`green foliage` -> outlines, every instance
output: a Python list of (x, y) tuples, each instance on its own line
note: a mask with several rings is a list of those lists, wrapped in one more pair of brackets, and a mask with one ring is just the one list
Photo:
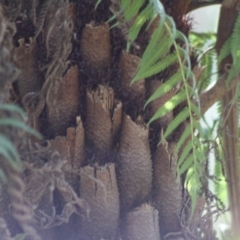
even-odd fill
[(97, 0), (97, 3), (95, 5), (95, 10), (96, 10), (98, 6), (101, 2), (101, 0)]
[(28, 233), (24, 233), (22, 234), (17, 234), (14, 238), (14, 240), (25, 240), (29, 234)]
[(198, 57), (198, 62), (200, 66), (204, 69), (200, 78), (198, 81), (198, 91), (200, 92), (208, 87), (212, 81), (212, 77), (211, 77), (214, 71), (216, 71), (217, 67), (216, 61), (216, 52), (214, 47), (216, 43), (216, 34), (211, 32), (203, 33), (191, 32), (189, 36), (190, 43), (193, 50)]
[(214, 175), (217, 176), (218, 180), (219, 181), (215, 181), (214, 186), (214, 191), (215, 193), (224, 204), (227, 204), (227, 183), (224, 174), (223, 168), (224, 156), (222, 147), (220, 143), (219, 139), (216, 140), (214, 144), (214, 148), (215, 164)]
[(187, 171), (191, 168), (191, 173), (187, 179), (187, 184), (193, 187), (189, 188), (193, 207), (195, 206), (198, 194), (201, 188), (201, 162), (203, 157), (200, 139), (201, 135), (201, 128), (198, 120), (200, 117), (200, 107), (194, 103), (193, 99), (197, 100), (198, 96), (195, 88), (196, 84), (194, 75), (192, 75), (189, 54), (189, 44), (187, 39), (181, 32), (177, 30), (173, 19), (165, 13), (162, 3), (158, 0), (149, 0), (147, 4), (145, 0), (135, 0), (131, 1), (125, 0), (121, 0), (120, 3), (119, 11), (114, 12), (114, 16), (110, 20), (117, 19), (117, 24), (122, 30), (126, 32), (126, 26), (128, 26), (127, 33), (127, 52), (130, 48), (132, 43), (133, 47), (141, 29), (148, 24), (146, 30), (154, 22), (156, 26), (154, 31), (140, 61), (137, 71), (131, 83), (133, 83), (142, 79), (146, 79), (161, 72), (174, 65), (178, 67), (159, 89), (157, 89), (147, 101), (145, 107), (151, 102), (162, 96), (177, 85), (182, 86), (180, 91), (162, 106), (161, 106), (150, 120), (149, 124), (158, 118), (162, 117), (175, 108), (182, 102), (186, 102), (187, 106), (178, 114), (168, 126), (163, 136), (162, 140), (167, 138), (178, 126), (187, 120), (189, 124), (178, 142), (176, 151), (180, 151), (181, 153), (178, 164), (178, 176)]
[[(24, 132), (25, 133), (31, 134), (38, 138), (41, 138), (41, 135), (31, 128), (24, 123), (24, 120), (26, 120), (26, 116), (23, 110), (19, 107), (15, 105), (11, 104), (0, 104), (0, 111), (1, 115), (0, 122), (0, 127), (3, 131), (0, 132), (0, 155), (6, 160), (8, 164), (10, 164), (11, 168), (17, 171), (21, 167), (21, 163), (19, 155), (13, 140), (14, 139), (9, 139), (9, 137), (7, 134), (6, 128), (9, 127), (7, 128), (17, 129)], [(1, 168), (0, 171), (0, 179), (6, 182), (7, 179), (5, 174), (3, 170)], [(8, 115), (11, 117), (6, 117), (6, 115)], [(8, 114), (3, 114), (4, 112)]]
[(240, 13), (238, 13), (238, 16), (235, 23), (232, 34), (231, 35), (227, 40), (223, 46), (220, 52), (218, 60), (219, 64), (226, 56), (231, 55), (233, 62), (232, 60), (232, 65), (228, 72), (227, 84), (229, 84), (230, 80), (236, 76), (240, 71), (240, 48), (239, 44), (240, 34)]

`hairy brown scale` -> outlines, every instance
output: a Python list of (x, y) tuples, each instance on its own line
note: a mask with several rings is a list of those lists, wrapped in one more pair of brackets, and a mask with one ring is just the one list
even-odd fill
[(38, 70), (37, 56), (38, 48), (36, 44), (36, 42), (31, 39), (29, 39), (30, 43), (25, 43), (24, 39), (21, 39), (18, 41), (20, 46), (15, 48), (16, 66), (19, 68), (20, 72), (17, 79), (17, 84), (19, 95), (21, 100), (21, 102), (26, 95), (27, 94), (33, 92), (38, 92), (41, 88), (44, 81), (44, 79), (43, 75), (39, 69)]

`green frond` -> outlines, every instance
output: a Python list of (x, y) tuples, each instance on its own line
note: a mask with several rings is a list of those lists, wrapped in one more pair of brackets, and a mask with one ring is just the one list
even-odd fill
[(0, 111), (6, 111), (13, 112), (19, 114), (22, 119), (26, 119), (26, 115), (24, 111), (20, 108), (13, 104), (0, 104)]
[[(133, 83), (138, 80), (150, 77), (164, 70), (172, 64), (177, 62), (177, 58), (176, 54), (170, 54), (167, 56), (162, 60), (158, 62), (151, 66), (147, 62), (141, 60), (142, 62), (142, 64), (140, 62), (140, 65), (143, 65), (145, 66), (143, 67), (138, 69), (138, 71), (136, 75), (133, 79), (131, 83)], [(146, 64), (144, 65), (143, 62), (144, 62)]]
[(182, 110), (172, 121), (168, 126), (164, 134), (164, 138), (166, 139), (177, 127), (189, 117), (189, 112), (188, 108), (186, 108)]
[(0, 126), (8, 126), (18, 128), (21, 130), (22, 130), (36, 137), (41, 139), (42, 138), (41, 134), (40, 134), (28, 126), (24, 123), (18, 120), (11, 118), (2, 118), (4, 119), (0, 119)]
[[(133, 42), (135, 41), (140, 31), (143, 26), (152, 16), (152, 10), (150, 6), (148, 6), (138, 15), (136, 21), (134, 21), (133, 25), (130, 27), (129, 32), (128, 38)], [(130, 43), (128, 43), (127, 50), (129, 49), (130, 45)]]
[[(199, 160), (202, 156), (200, 143), (199, 139), (201, 135), (201, 128), (199, 122), (195, 119), (200, 117), (199, 97), (196, 88), (196, 84), (195, 77), (191, 70), (190, 51), (189, 42), (185, 35), (177, 30), (174, 20), (165, 13), (162, 3), (158, 0), (149, 0), (143, 9), (143, 1), (134, 0), (132, 1), (122, 0), (120, 6), (120, 14), (125, 17), (122, 21), (130, 23), (127, 39), (131, 40), (127, 43), (127, 51), (131, 44), (136, 40), (142, 28), (148, 23), (147, 30), (155, 18), (159, 16), (159, 21), (142, 56), (136, 72), (131, 82), (131, 84), (137, 81), (151, 77), (162, 72), (170, 67), (175, 66), (175, 70), (169, 78), (164, 80), (163, 84), (152, 94), (146, 102), (145, 107), (151, 102), (157, 99), (178, 86), (182, 86), (180, 91), (178, 92), (154, 113), (148, 124), (166, 115), (182, 102), (186, 102), (186, 107), (169, 123), (161, 141), (165, 139), (176, 130), (178, 126), (187, 120), (189, 123), (182, 136), (177, 144), (177, 151), (181, 150), (186, 141), (188, 141), (179, 156), (178, 169), (178, 173), (186, 172), (189, 168), (193, 169), (193, 175), (199, 176)], [(202, 187), (198, 178), (195, 192), (196, 196), (191, 195), (196, 199), (198, 191)]]
[(240, 62), (239, 62), (235, 64), (232, 64), (232, 66), (230, 70), (228, 72), (227, 81), (226, 79), (227, 87), (228, 87), (230, 82), (233, 78), (237, 76), (240, 71)]
[(17, 234), (14, 238), (14, 240), (25, 240), (29, 234), (28, 233), (24, 233), (22, 234)]
[[(156, 29), (152, 35), (149, 43), (143, 54), (142, 59), (144, 59), (144, 63), (143, 61), (140, 61), (139, 66), (139, 68), (144, 67), (144, 65), (147, 61), (148, 65), (150, 65), (154, 64), (158, 59), (159, 61), (159, 56), (165, 56), (171, 45), (169, 47), (167, 36), (164, 36), (164, 29)], [(160, 39), (164, 39), (163, 44), (160, 44), (159, 38)]]
[[(222, 169), (223, 171), (223, 167), (222, 165), (224, 161), (224, 155), (220, 146), (217, 144), (218, 145), (214, 147), (214, 150), (215, 154), (213, 155), (220, 157), (220, 159), (214, 159), (215, 161), (214, 174), (218, 180), (214, 182), (214, 191), (221, 201), (226, 204), (227, 202), (227, 183), (223, 174)], [(221, 161), (223, 162), (220, 162)]]
[(165, 94), (170, 91), (171, 91), (173, 86), (176, 86), (177, 83), (181, 82), (182, 78), (182, 75), (180, 71), (179, 71), (170, 77), (170, 79), (160, 86), (151, 96), (147, 101), (144, 107), (145, 107), (151, 102)]
[[(0, 167), (0, 178), (3, 183), (6, 183), (7, 181), (7, 177), (3, 170), (2, 171)], [(0, 193), (1, 191), (1, 183), (0, 185)]]
[[(186, 127), (180, 138), (177, 143), (176, 150), (177, 151), (179, 151), (182, 146), (190, 135), (191, 133), (191, 129), (190, 127)], [(202, 130), (200, 125), (199, 122), (195, 121), (193, 121), (193, 125), (194, 125), (193, 127), (198, 131), (200, 132)]]
[(171, 16), (166, 15), (166, 20), (164, 24), (165, 26), (166, 31), (169, 35), (171, 40), (174, 41), (177, 37), (176, 38), (177, 31), (176, 26), (174, 21)]
[(233, 58), (233, 63), (235, 64), (240, 61), (240, 49), (239, 45), (240, 33), (240, 13), (239, 13), (234, 26), (232, 36), (231, 34), (230, 42), (230, 46), (231, 54)]
[(218, 58), (219, 62), (220, 63), (223, 59), (229, 55), (231, 55), (233, 60), (231, 69), (228, 72), (227, 83), (227, 87), (232, 78), (234, 78), (240, 71), (240, 49), (239, 45), (240, 33), (240, 13), (238, 13), (238, 16), (235, 23), (232, 34), (231, 35), (224, 44), (221, 50)]
[(95, 5), (95, 11), (97, 9), (102, 0), (97, 0), (96, 4)]
[[(195, 49), (199, 49), (199, 50), (204, 48), (205, 47), (215, 46), (214, 45), (216, 41), (216, 33), (210, 32), (200, 32), (202, 33), (195, 32), (191, 32), (189, 35), (189, 40), (191, 44), (191, 47)], [(207, 46), (206, 45), (207, 43)]]
[(198, 56), (198, 60), (199, 64), (203, 69), (203, 71), (201, 76), (197, 84), (198, 84), (198, 91), (200, 92), (205, 89), (209, 86), (212, 80), (212, 76), (214, 69), (217, 69), (216, 61), (216, 52), (214, 47), (216, 43), (216, 33), (209, 32), (205, 33), (201, 33), (191, 32), (189, 35), (189, 39), (193, 50)]
[[(17, 169), (15, 168), (19, 167), (20, 161), (20, 159), (17, 151), (15, 147), (11, 141), (6, 137), (4, 135), (0, 134), (0, 154), (6, 159), (7, 159), (13, 169)], [(17, 166), (16, 167), (16, 162), (19, 165)]]
[(182, 146), (185, 142), (191, 133), (191, 128), (187, 127), (186, 127), (180, 138), (177, 143), (176, 150), (177, 151), (179, 151)]
[(237, 110), (238, 114), (238, 118), (240, 121), (240, 92), (238, 89), (238, 97), (237, 102), (238, 112)]
[[(193, 114), (194, 115), (198, 117), (196, 118), (200, 118), (201, 116), (200, 108), (199, 107), (194, 104), (196, 103), (190, 102), (189, 106)], [(193, 124), (195, 128), (197, 128), (196, 125), (197, 123), (193, 117), (192, 121), (196, 123), (194, 124)]]
[(211, 77), (213, 72), (214, 66), (215, 61), (216, 63), (216, 54), (211, 54), (210, 52), (206, 52), (201, 56), (200, 63), (202, 67), (204, 67), (203, 73), (200, 79), (198, 84), (200, 92), (205, 89), (209, 86), (211, 82)]
[(154, 10), (154, 15), (159, 14), (161, 15), (163, 23), (164, 22), (165, 22), (166, 15), (165, 12), (164, 8), (160, 1), (153, 0), (149, 0), (149, 1), (152, 5)]
[(199, 175), (195, 173), (193, 168), (190, 168), (190, 169), (187, 174), (185, 182), (185, 184), (188, 189), (189, 195), (190, 193), (191, 201), (191, 208), (192, 206), (191, 216), (192, 218), (192, 215), (196, 206), (197, 202), (197, 200), (199, 192)]
[(184, 161), (187, 157), (192, 149), (192, 143), (190, 142), (188, 142), (186, 146), (184, 148), (178, 160), (178, 163), (179, 169), (180, 167), (183, 163)]
[(185, 92), (183, 89), (182, 91), (173, 96), (173, 97), (157, 110), (157, 111), (151, 119), (150, 122), (160, 118), (167, 114), (167, 113), (171, 111), (178, 105), (186, 99)]
[(194, 162), (193, 159), (193, 155), (191, 154), (184, 160), (183, 164), (179, 167), (179, 173), (178, 171), (179, 176), (184, 173), (189, 169), (190, 169)]
[[(0, 119), (0, 125), (1, 129), (6, 129), (10, 128), (22, 131), (25, 133), (28, 133), (38, 138), (41, 138), (41, 135), (31, 128), (25, 124), (23, 120), (26, 120), (26, 115), (23, 110), (19, 107), (15, 105), (11, 104), (0, 104), (0, 109), (1, 113), (4, 113), (4, 112), (9, 113), (9, 117), (4, 117), (4, 114), (3, 115)], [(4, 131), (0, 133), (0, 154), (3, 160), (7, 162), (11, 168), (17, 171), (19, 171), (22, 167), (20, 158), (18, 152), (14, 143), (7, 135), (4, 130)], [(7, 180), (3, 169), (0, 169), (0, 177), (1, 181)]]
[[(145, 0), (131, 1), (123, 1), (125, 0), (121, 1), (122, 10), (124, 11), (124, 14), (126, 21), (130, 21), (132, 18), (136, 17), (140, 9), (143, 5), (145, 2)], [(144, 16), (143, 13), (142, 16)]]
[[(188, 40), (184, 34), (182, 32), (178, 31), (177, 32), (176, 39), (183, 41), (183, 43), (185, 46), (184, 50), (183, 52), (185, 56), (185, 60), (190, 60), (189, 56), (190, 54), (189, 50), (190, 48)], [(183, 50), (182, 48), (179, 49)]]
[(218, 61), (219, 63), (231, 53), (230, 45), (231, 39), (229, 38), (224, 44), (220, 51), (218, 58)]

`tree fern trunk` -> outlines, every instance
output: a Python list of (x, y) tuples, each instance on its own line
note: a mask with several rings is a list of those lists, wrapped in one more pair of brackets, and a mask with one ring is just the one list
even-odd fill
[[(142, 32), (139, 39), (140, 50), (131, 49), (130, 53), (125, 52), (125, 37), (119, 29), (110, 27), (106, 22), (110, 17), (110, 1), (102, 1), (97, 10), (94, 9), (95, 1), (84, 1), (69, 4), (64, 1), (51, 1), (45, 0), (29, 6), (36, 16), (36, 23), (22, 5), (21, 15), (15, 15), (17, 30), (13, 38), (17, 57), (16, 64), (20, 68), (21, 72), (14, 87), (16, 93), (19, 97), (18, 101), (29, 114), (29, 118), (35, 119), (33, 126), (43, 134), (47, 143), (32, 138), (30, 145), (36, 147), (29, 150), (25, 162), (26, 173), (24, 178), (28, 199), (28, 207), (34, 211), (35, 222), (31, 223), (44, 240), (62, 239), (77, 240), (107, 240), (124, 239), (128, 240), (165, 239), (180, 239), (182, 235), (181, 220), (184, 203), (181, 181), (176, 178), (176, 165), (178, 156), (174, 152), (177, 133), (173, 135), (167, 144), (156, 147), (161, 133), (175, 116), (171, 111), (166, 118), (162, 119), (155, 125), (146, 126), (150, 112), (154, 111), (168, 100), (169, 93), (145, 111), (143, 106), (149, 93), (165, 80), (164, 75), (168, 76), (168, 72), (148, 80), (150, 84), (143, 79), (135, 84), (129, 85), (137, 68), (140, 58), (149, 39), (149, 31), (145, 38)], [(37, 47), (29, 53), (29, 36)], [(179, 21), (177, 26), (185, 26), (184, 32), (188, 32), (188, 26)], [(25, 38), (25, 43), (18, 47), (17, 40)], [(8, 17), (9, 6), (4, 6), (4, 14)], [(29, 54), (34, 61), (27, 62)], [(175, 19), (181, 21), (183, 13)], [(19, 226), (12, 223), (6, 217), (8, 224)], [(19, 232), (11, 228), (13, 235)], [(32, 29), (27, 28), (28, 24), (33, 25)], [(5, 202), (7, 197), (1, 197)], [(24, 55), (20, 50), (28, 53)], [(1, 210), (1, 217), (5, 217)], [(32, 78), (37, 81), (35, 85)]]

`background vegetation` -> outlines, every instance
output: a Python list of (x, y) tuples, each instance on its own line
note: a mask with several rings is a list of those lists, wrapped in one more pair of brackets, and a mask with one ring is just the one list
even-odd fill
[[(136, 0), (69, 1), (59, 0), (12, 1), (0, 1), (0, 79), (1, 83), (0, 128), (0, 239), (132, 239), (217, 239), (217, 232), (221, 239), (240, 239), (240, 201), (238, 128), (239, 122), (239, 110), (238, 76), (240, 68), (239, 54), (240, 22), (239, 5), (237, 1), (183, 1)], [(194, 9), (211, 4), (221, 4), (218, 33), (191, 33), (191, 20), (185, 15)], [(205, 112), (217, 101), (219, 115), (212, 128), (202, 128), (199, 122)], [(230, 230), (214, 229), (214, 222), (227, 211), (231, 216)], [(219, 77), (214, 86), (209, 88), (213, 73)]]

